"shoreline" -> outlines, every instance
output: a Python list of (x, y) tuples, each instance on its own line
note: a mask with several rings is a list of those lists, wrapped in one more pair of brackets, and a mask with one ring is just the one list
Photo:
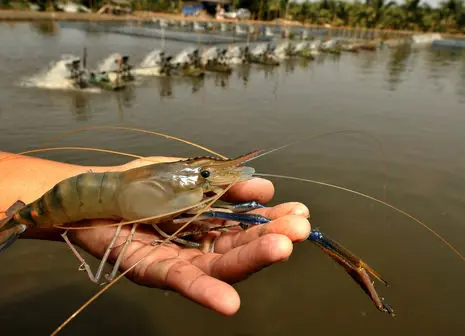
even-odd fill
[[(76, 13), (54, 12), (40, 12), (29, 10), (0, 9), (0, 23), (30, 22), (45, 21), (70, 21), (93, 22), (105, 22), (150, 21), (155, 18), (191, 21), (214, 22), (237, 23), (238, 21), (230, 19), (226, 19), (218, 20), (214, 18), (198, 17), (185, 17), (180, 14), (175, 14), (159, 12), (137, 11), (130, 15), (114, 15), (91, 13)], [(341, 27), (329, 27), (325, 25), (305, 24), (298, 22), (282, 22), (254, 20), (244, 20), (239, 22), (246, 24), (261, 24), (271, 26), (287, 26), (313, 28), (340, 29), (344, 29), (361, 32), (372, 32), (378, 34), (386, 34), (392, 37), (396, 37), (400, 38), (416, 34), (435, 34), (435, 32), (407, 31), (387, 29), (365, 28)], [(437, 33), (448, 38), (465, 39), (465, 34)]]
[(50, 20), (71, 21), (122, 21), (141, 20), (141, 17), (134, 15), (123, 16), (107, 15), (100, 15), (96, 13), (76, 13), (54, 12), (41, 12), (29, 10), (0, 10), (0, 22), (23, 22), (46, 21)]

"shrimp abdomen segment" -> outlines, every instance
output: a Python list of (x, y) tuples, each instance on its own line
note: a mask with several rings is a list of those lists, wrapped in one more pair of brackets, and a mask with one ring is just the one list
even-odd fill
[(120, 183), (120, 178), (119, 173), (111, 172), (104, 173), (84, 173), (64, 180), (57, 184), (39, 199), (28, 205), (25, 211), (29, 210), (34, 221), (38, 227), (49, 227), (55, 225), (78, 221), (83, 219), (104, 218), (115, 218), (120, 217), (120, 212), (115, 200)]

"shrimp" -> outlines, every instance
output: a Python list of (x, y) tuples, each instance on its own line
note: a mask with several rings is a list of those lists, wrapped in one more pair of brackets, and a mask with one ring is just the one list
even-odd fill
[[(202, 157), (167, 163), (158, 163), (121, 172), (85, 173), (66, 179), (60, 182), (38, 199), (27, 205), (18, 200), (6, 211), (7, 217), (0, 222), (0, 251), (9, 247), (27, 228), (46, 228), (55, 227), (67, 229), (67, 224), (89, 219), (123, 219), (136, 222), (151, 217), (149, 223), (153, 225), (171, 220), (185, 212), (199, 211), (210, 198), (205, 198), (207, 193), (219, 194), (223, 191), (222, 186), (250, 179), (255, 172), (253, 168), (240, 166), (242, 162), (261, 153), (256, 151), (231, 160), (226, 160)], [(101, 274), (93, 275), (87, 265), (68, 240), (65, 231), (63, 238), (82, 262), (92, 281), (98, 282)]]

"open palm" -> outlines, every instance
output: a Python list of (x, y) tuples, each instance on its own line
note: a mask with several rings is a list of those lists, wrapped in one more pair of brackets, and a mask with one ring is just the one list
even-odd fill
[[(267, 266), (288, 259), (292, 252), (292, 244), (306, 239), (310, 231), (310, 225), (307, 219), (309, 211), (302, 203), (284, 203), (271, 208), (256, 209), (253, 213), (258, 213), (272, 219), (269, 224), (252, 227), (246, 230), (235, 230), (221, 234), (215, 239), (214, 252), (204, 252), (198, 249), (181, 247), (172, 243), (155, 247), (151, 243), (161, 239), (150, 226), (140, 225), (121, 263), (120, 270), (124, 271), (142, 258), (146, 258), (127, 274), (128, 278), (139, 284), (151, 287), (171, 289), (191, 299), (224, 315), (233, 315), (240, 307), (240, 296), (230, 284), (240, 281)], [(115, 232), (116, 227), (103, 227), (97, 229), (72, 231), (68, 234), (73, 242), (96, 257), (102, 257)], [(231, 202), (256, 200), (262, 203), (269, 201), (275, 192), (271, 182), (261, 179), (254, 179), (234, 186), (225, 197)], [(124, 241), (130, 230), (129, 226), (122, 229), (119, 240), (109, 258), (110, 262), (115, 262)]]

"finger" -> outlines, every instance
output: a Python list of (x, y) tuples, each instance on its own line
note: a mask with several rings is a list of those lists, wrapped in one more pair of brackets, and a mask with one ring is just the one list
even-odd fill
[(278, 234), (270, 234), (254, 240), (247, 244), (231, 250), (223, 255), (210, 254), (191, 260), (194, 264), (205, 272), (216, 278), (232, 283), (242, 280), (252, 274), (271, 264), (283, 261), (289, 258), (293, 249), (293, 245), (291, 241), (288, 237)]
[(308, 208), (303, 204), (299, 202), (289, 202), (285, 203), (279, 204), (278, 205), (271, 207), (257, 209), (251, 212), (262, 215), (271, 219), (276, 219), (288, 215), (293, 215), (300, 216), (306, 218), (310, 217), (310, 213)]
[(166, 258), (166, 251), (161, 248), (150, 255), (150, 260), (147, 260), (148, 266), (144, 267), (137, 277), (141, 283), (152, 287), (163, 288), (167, 287), (202, 305), (228, 316), (236, 313), (240, 306), (240, 299), (238, 294), (233, 287), (228, 284), (210, 276), (189, 261), (176, 257)]
[(236, 183), (226, 194), (223, 199), (229, 202), (242, 202), (246, 201), (255, 200), (261, 203), (265, 203), (271, 200), (274, 194), (274, 187), (271, 181), (265, 179), (259, 178), (253, 178), (253, 179), (243, 182)]
[(224, 233), (216, 240), (214, 252), (222, 254), (225, 253), (240, 246), (244, 245), (269, 234), (279, 234), (285, 236), (293, 242), (300, 242), (308, 238), (310, 231), (310, 224), (308, 220), (300, 216), (292, 215), (286, 215), (270, 222), (267, 224), (254, 226), (244, 231)]

